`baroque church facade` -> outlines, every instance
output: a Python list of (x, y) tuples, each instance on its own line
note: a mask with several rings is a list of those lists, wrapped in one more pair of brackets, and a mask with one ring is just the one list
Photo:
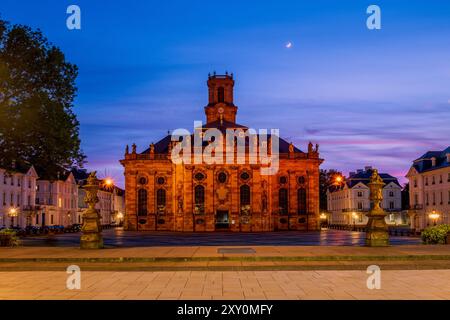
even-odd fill
[[(309, 144), (305, 153), (280, 137), (278, 141), (279, 168), (274, 174), (266, 175), (261, 173), (262, 163), (247, 161), (241, 164), (215, 163), (176, 163), (170, 158), (176, 142), (168, 135), (139, 154), (135, 144), (130, 151), (127, 146), (124, 158), (120, 162), (124, 166), (126, 197), (126, 211), (124, 226), (126, 230), (151, 230), (193, 232), (231, 231), (236, 232), (256, 232), (286, 230), (317, 230), (319, 226), (319, 166), (323, 161), (319, 156), (318, 145)], [(204, 131), (213, 128), (224, 132), (230, 129), (245, 132), (250, 128), (236, 123), (236, 116), (238, 108), (234, 103), (233, 93), (234, 83), (233, 74), (217, 75), (209, 75), (207, 83), (209, 102), (205, 108), (206, 122), (199, 130)], [(270, 135), (267, 143), (270, 147), (272, 138)]]

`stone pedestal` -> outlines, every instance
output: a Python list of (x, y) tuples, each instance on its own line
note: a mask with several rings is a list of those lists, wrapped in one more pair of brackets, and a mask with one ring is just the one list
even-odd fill
[(375, 212), (371, 211), (367, 216), (369, 220), (367, 224), (366, 239), (366, 246), (389, 246), (389, 237), (388, 228), (385, 219), (386, 214), (382, 211), (383, 212)]
[(101, 227), (99, 215), (98, 211), (94, 209), (94, 211), (90, 211), (90, 213), (88, 208), (83, 216), (84, 223), (82, 229), (82, 235), (80, 241), (80, 249), (98, 249), (103, 248), (103, 240), (101, 232)]
[(383, 199), (383, 195), (382, 191), (385, 184), (379, 175), (377, 170), (374, 169), (368, 185), (370, 189), (370, 199), (372, 204), (372, 208), (367, 215), (369, 219), (367, 224), (366, 233), (366, 245), (375, 247), (388, 246), (389, 244), (389, 237), (388, 228), (385, 219), (386, 215), (385, 211), (381, 208), (380, 204)]
[(86, 194), (85, 201), (88, 205), (88, 207), (85, 211), (83, 215), (83, 219), (82, 234), (80, 241), (80, 249), (98, 249), (103, 248), (103, 240), (101, 232), (100, 215), (97, 209), (95, 209), (95, 205), (99, 200), (97, 196), (97, 192), (99, 188), (99, 182), (96, 176), (96, 172), (94, 171), (88, 176), (87, 183), (84, 187)]

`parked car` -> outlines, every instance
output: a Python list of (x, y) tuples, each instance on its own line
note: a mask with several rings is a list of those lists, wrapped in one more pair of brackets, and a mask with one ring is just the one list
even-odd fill
[(80, 224), (74, 224), (69, 226), (64, 229), (64, 232), (80, 232), (81, 230), (82, 225)]

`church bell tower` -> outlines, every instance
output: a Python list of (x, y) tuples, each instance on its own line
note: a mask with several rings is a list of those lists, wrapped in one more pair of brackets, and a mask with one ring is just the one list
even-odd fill
[(233, 93), (234, 83), (233, 74), (228, 75), (228, 71), (225, 75), (217, 75), (214, 71), (213, 75), (210, 74), (207, 81), (209, 102), (205, 108), (205, 112), (207, 119), (207, 124), (215, 121), (222, 120), (234, 123), (236, 122), (237, 107), (233, 104)]

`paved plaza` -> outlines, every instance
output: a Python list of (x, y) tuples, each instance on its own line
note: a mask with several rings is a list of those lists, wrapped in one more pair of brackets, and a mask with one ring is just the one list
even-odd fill
[[(121, 228), (103, 230), (104, 243), (107, 247), (136, 247), (159, 246), (262, 246), (362, 246), (365, 242), (365, 233), (335, 230), (323, 230), (319, 232), (286, 231), (280, 232), (250, 233), (236, 233), (228, 232), (200, 233), (151, 231), (141, 232), (125, 231)], [(23, 246), (43, 246), (74, 247), (79, 246), (80, 233), (68, 233), (46, 236), (41, 236), (27, 237), (23, 239)], [(405, 237), (395, 236), (391, 238), (391, 245), (421, 244), (421, 240), (417, 237)]]
[[(450, 245), (422, 245), (419, 238), (393, 237), (389, 247), (375, 248), (363, 246), (365, 233), (330, 230), (319, 232), (236, 233), (222, 233), (124, 232), (120, 229), (104, 231), (106, 248), (99, 250), (79, 250), (79, 234), (66, 234), (25, 238), (22, 247), (0, 249), (0, 299), (203, 299), (230, 299), (241, 300), (266, 299), (450, 299)], [(67, 290), (66, 283), (69, 276), (65, 269), (70, 265), (78, 265), (81, 270), (81, 289)], [(367, 289), (367, 266), (377, 264), (381, 269), (381, 289)]]
[(207, 272), (191, 271), (167, 272), (81, 272), (81, 290), (70, 290), (65, 287), (68, 275), (64, 272), (0, 272), (0, 299), (207, 299), (338, 299), (450, 299), (450, 270), (423, 270), (389, 271), (381, 271), (381, 289), (368, 289), (366, 284), (368, 276), (365, 271), (285, 271)]

